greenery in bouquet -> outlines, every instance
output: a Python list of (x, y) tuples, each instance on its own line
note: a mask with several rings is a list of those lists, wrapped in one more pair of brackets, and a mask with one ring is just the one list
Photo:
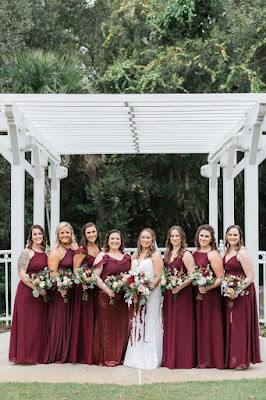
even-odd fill
[(82, 300), (87, 301), (89, 300), (87, 289), (93, 289), (97, 282), (97, 279), (96, 274), (94, 269), (89, 268), (85, 265), (81, 265), (81, 267), (76, 270), (74, 281), (75, 284), (81, 284), (86, 285), (86, 289), (83, 290), (83, 293)]
[[(56, 284), (58, 291), (67, 290), (73, 286), (74, 280), (74, 276), (73, 272), (69, 269), (59, 269), (55, 274), (53, 277), (53, 280)], [(68, 298), (66, 296), (62, 298), (65, 304), (66, 303), (68, 302)]]
[[(245, 278), (244, 276), (226, 275), (221, 285), (222, 287), (222, 293), (224, 297), (230, 297), (230, 296), (235, 294), (236, 293), (241, 296), (250, 294), (249, 293), (249, 291), (245, 290), (242, 289), (242, 285)], [(232, 308), (234, 306), (233, 299), (231, 299), (228, 303), (228, 307)]]
[[(123, 279), (123, 273), (116, 275), (111, 275), (106, 277), (105, 282), (106, 284), (113, 292), (118, 293), (122, 290), (121, 289), (125, 286), (125, 283)], [(109, 304), (112, 305), (114, 305), (114, 300), (112, 299), (111, 298)]]
[[(38, 298), (40, 295), (40, 291), (42, 291), (47, 290), (51, 288), (53, 284), (50, 274), (50, 273), (51, 272), (53, 272), (46, 267), (45, 268), (38, 273), (39, 274), (35, 273), (31, 274), (31, 276), (28, 275), (28, 280), (29, 278), (34, 287), (32, 293), (35, 298)], [(48, 297), (47, 293), (42, 296), (45, 303), (48, 303), (50, 300), (49, 295)]]
[[(165, 266), (162, 278), (161, 283), (167, 289), (173, 290), (174, 289), (179, 286), (181, 286), (188, 277), (184, 272), (183, 268), (181, 267), (179, 271), (174, 264), (173, 266), (169, 267)], [(173, 298), (175, 301), (178, 297), (178, 293), (174, 294), (173, 293)]]
[[(200, 266), (195, 265), (195, 269), (190, 276), (192, 280), (192, 284), (195, 286), (204, 286), (207, 288), (211, 287), (214, 284), (215, 280), (213, 272), (209, 264), (208, 263), (206, 267)], [(198, 300), (202, 301), (203, 297), (202, 294), (199, 293), (196, 298)]]

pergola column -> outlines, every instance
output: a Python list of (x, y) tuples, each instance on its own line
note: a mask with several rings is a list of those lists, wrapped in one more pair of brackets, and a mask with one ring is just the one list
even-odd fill
[(209, 182), (209, 223), (214, 229), (217, 239), (218, 237), (218, 179), (220, 175), (220, 168), (218, 164), (218, 160), (210, 164), (208, 164), (201, 167), (201, 175), (204, 177), (208, 178)]
[(68, 174), (67, 168), (62, 166), (51, 163), (49, 169), (49, 176), (51, 180), (51, 203), (50, 222), (51, 226), (50, 237), (50, 243), (51, 247), (54, 245), (56, 228), (60, 221), (60, 180), (66, 178)]
[(233, 178), (229, 179), (227, 177), (227, 167), (224, 167), (223, 170), (223, 230), (224, 236), (226, 231), (226, 230), (230, 225), (234, 224), (234, 180)]
[(248, 250), (251, 256), (254, 267), (255, 273), (255, 279), (254, 281), (257, 293), (257, 297), (259, 293), (259, 279), (258, 262), (259, 240), (259, 220), (258, 207), (259, 199), (258, 176), (258, 164), (252, 165), (249, 164), (249, 151), (245, 151), (244, 184), (245, 213), (245, 243)]
[(45, 170), (42, 166), (41, 171), (41, 176), (38, 178), (34, 177), (34, 183), (33, 204), (33, 218), (34, 224), (36, 224), (41, 225), (44, 229), (45, 227)]
[(19, 282), (19, 278), (17, 272), (17, 266), (19, 257), (25, 245), (24, 228), (24, 219), (25, 197), (25, 171), (23, 161), (25, 157), (24, 152), (20, 151), (20, 164), (18, 165), (11, 164), (11, 248), (12, 252), (11, 273), (11, 307), (12, 311), (14, 302), (17, 286)]

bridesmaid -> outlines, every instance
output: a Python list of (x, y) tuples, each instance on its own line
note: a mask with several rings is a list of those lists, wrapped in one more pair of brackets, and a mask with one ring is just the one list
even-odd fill
[[(115, 294), (104, 282), (107, 276), (112, 275), (117, 275), (123, 272), (128, 272), (130, 268), (130, 264), (131, 258), (129, 254), (124, 253), (124, 243), (120, 231), (113, 229), (106, 234), (104, 245), (104, 251), (97, 256), (95, 262), (97, 277), (97, 286), (101, 289), (97, 292), (95, 302), (95, 327), (93, 347), (93, 363), (98, 365), (113, 366), (119, 365), (123, 362), (129, 335), (129, 316), (128, 307), (124, 300), (124, 293)], [(109, 305), (110, 299), (114, 299), (114, 305)]]
[(47, 255), (45, 254), (46, 244), (46, 236), (43, 228), (39, 225), (32, 225), (29, 230), (28, 240), (28, 244), (21, 254), (18, 263), (18, 273), (20, 280), (16, 295), (13, 313), (13, 319), (11, 332), (9, 356), (9, 360), (13, 362), (28, 364), (34, 364), (43, 363), (43, 356), (44, 342), (46, 329), (47, 313), (49, 305), (43, 302), (42, 296), (46, 294), (45, 290), (39, 292), (40, 297), (34, 298), (31, 292), (34, 288), (27, 275), (37, 274), (47, 266)]
[[(250, 256), (244, 245), (242, 229), (237, 225), (232, 225), (227, 228), (225, 239), (225, 245), (226, 251), (223, 260), (226, 275), (234, 275), (244, 277), (242, 288), (243, 292), (247, 290), (248, 294), (240, 296), (236, 293), (232, 294), (230, 298), (226, 297), (224, 300), (224, 309), (226, 317), (226, 340), (225, 363), (226, 368), (246, 369), (252, 361), (253, 364), (261, 362), (260, 354), (258, 320), (256, 298), (255, 288), (253, 283), (254, 277), (254, 270)], [(233, 300), (233, 307), (229, 309), (228, 303)]]
[[(73, 292), (74, 288), (72, 288), (58, 292), (56, 285), (51, 291), (51, 300), (49, 316), (49, 323), (50, 331), (47, 340), (44, 362), (47, 363), (64, 363), (69, 362), (71, 333), (72, 327)], [(56, 239), (55, 244), (48, 257), (48, 264), (52, 276), (60, 269), (69, 269), (73, 270), (73, 261), (74, 253), (78, 246), (75, 240), (72, 226), (67, 222), (61, 222), (56, 229)], [(67, 297), (68, 301), (66, 304), (63, 300), (63, 297)]]
[[(163, 311), (164, 330), (163, 345), (163, 358), (162, 365), (171, 369), (178, 368), (191, 368), (195, 367), (195, 318), (192, 287), (191, 283), (191, 279), (186, 279), (182, 285), (172, 290), (166, 289), (164, 294)], [(169, 229), (166, 243), (165, 266), (166, 269), (175, 268), (179, 271), (182, 269), (185, 275), (190, 275), (194, 269), (194, 260), (192, 254), (187, 250), (186, 237), (184, 231), (180, 226), (174, 226)], [(178, 293), (178, 298), (175, 300), (172, 295)]]
[(196, 233), (195, 240), (195, 245), (196, 249), (192, 252), (195, 262), (198, 267), (205, 267), (209, 264), (216, 278), (214, 284), (208, 288), (204, 286), (196, 287), (196, 295), (200, 294), (204, 295), (202, 300), (195, 300), (196, 304), (196, 331), (197, 367), (204, 368), (224, 368), (224, 344), (222, 314), (221, 293), (220, 286), (224, 275), (222, 258), (218, 252), (213, 228), (207, 224), (199, 227)]
[[(94, 320), (94, 296), (95, 292), (94, 289), (88, 289), (85, 284), (78, 284), (75, 289), (75, 296), (73, 310), (73, 322), (72, 331), (70, 361), (76, 363), (92, 364), (92, 350), (93, 342)], [(95, 224), (90, 222), (83, 226), (82, 231), (81, 247), (80, 247), (75, 251), (74, 260), (74, 274), (81, 265), (84, 265), (88, 268), (92, 268), (95, 259), (101, 250), (101, 244), (98, 230)], [(84, 290), (87, 290), (88, 296), (88, 301), (83, 301), (82, 296)]]

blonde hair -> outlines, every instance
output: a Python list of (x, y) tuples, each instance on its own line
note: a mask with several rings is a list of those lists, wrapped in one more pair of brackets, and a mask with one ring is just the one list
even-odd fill
[(71, 232), (71, 237), (69, 242), (70, 248), (73, 245), (77, 244), (72, 226), (67, 222), (64, 221), (59, 223), (56, 229), (55, 236), (56, 234), (54, 249), (58, 250), (63, 256), (65, 252), (65, 248), (62, 244), (59, 239), (59, 232), (62, 228), (69, 227)]
[(145, 231), (149, 232), (152, 237), (152, 243), (148, 252), (145, 258), (150, 258), (152, 255), (156, 250), (156, 236), (154, 231), (150, 228), (146, 228), (142, 230), (139, 235), (137, 245), (136, 258), (139, 258), (141, 253), (142, 253), (142, 246), (140, 242), (142, 233)]

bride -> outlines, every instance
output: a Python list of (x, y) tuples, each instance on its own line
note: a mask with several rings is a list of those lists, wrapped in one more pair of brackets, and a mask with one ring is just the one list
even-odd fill
[(143, 317), (141, 308), (137, 313), (132, 322), (131, 331), (131, 336), (129, 340), (125, 357), (124, 364), (129, 367), (133, 367), (143, 369), (156, 369), (161, 365), (162, 357), (162, 347), (163, 333), (161, 321), (161, 289), (160, 285), (161, 275), (163, 268), (163, 261), (160, 253), (155, 250), (155, 242), (156, 238), (153, 230), (149, 228), (145, 228), (141, 232), (138, 239), (137, 250), (133, 255), (132, 260), (132, 265), (137, 266), (139, 270), (150, 276), (152, 284), (152, 292), (148, 300), (146, 312)]

